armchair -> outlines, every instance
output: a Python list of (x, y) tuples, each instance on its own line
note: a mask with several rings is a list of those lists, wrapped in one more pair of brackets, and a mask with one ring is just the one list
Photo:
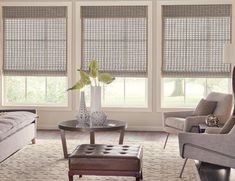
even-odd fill
[[(195, 116), (193, 115), (193, 111), (183, 111), (179, 112), (167, 112), (163, 113), (163, 125), (164, 129), (167, 133), (167, 136), (164, 144), (164, 148), (165, 148), (170, 133), (189, 132), (198, 132), (198, 126), (200, 123), (204, 123), (207, 116)], [(206, 98), (206, 100), (211, 101), (216, 101), (217, 103), (216, 107), (213, 114), (219, 118), (220, 122), (220, 124), (224, 124), (229, 118), (231, 114), (233, 106), (233, 98), (232, 94), (226, 94), (215, 92), (211, 92)]]
[[(222, 165), (223, 166), (235, 168), (235, 146), (234, 142), (235, 138), (235, 117), (233, 117), (227, 122), (231, 122), (229, 124), (225, 123), (228, 124), (222, 128), (207, 128), (205, 134), (191, 133), (179, 133), (179, 139), (180, 153), (181, 157), (185, 158), (185, 161), (180, 174), (180, 178), (182, 176), (185, 165), (188, 159), (193, 159), (214, 164)], [(232, 127), (231, 131), (228, 132), (230, 133), (225, 134), (221, 134), (223, 129), (223, 131), (229, 130), (227, 129), (231, 126)]]

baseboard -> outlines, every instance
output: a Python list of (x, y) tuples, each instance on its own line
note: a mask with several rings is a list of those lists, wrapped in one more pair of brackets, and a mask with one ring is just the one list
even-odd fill
[[(162, 127), (158, 126), (160, 127), (154, 126), (155, 127), (151, 126), (128, 126), (127, 130), (130, 131), (163, 131), (163, 127)], [(58, 126), (52, 125), (38, 125), (38, 130), (58, 130)]]
[(163, 131), (163, 127), (162, 127), (158, 126), (160, 127), (154, 126), (155, 127), (151, 126), (128, 126), (127, 130), (130, 131)]

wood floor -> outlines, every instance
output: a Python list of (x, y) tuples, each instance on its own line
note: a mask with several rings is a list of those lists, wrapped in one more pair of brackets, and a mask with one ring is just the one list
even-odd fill
[[(200, 176), (202, 181), (235, 181), (235, 169), (232, 169), (215, 165), (204, 163), (200, 164), (200, 169), (198, 169)], [(136, 140), (143, 141), (149, 141), (158, 142), (162, 144), (162, 147), (166, 136), (166, 134), (162, 132), (126, 132), (124, 142), (125, 140), (132, 141)], [(39, 130), (38, 132), (38, 136), (36, 136), (40, 139), (60, 139), (60, 135), (59, 131), (45, 131)], [(116, 139), (118, 144), (118, 133), (109, 132), (103, 133), (98, 133), (98, 134), (96, 138), (97, 142), (107, 139)], [(89, 141), (89, 134), (85, 133), (67, 132), (66, 134), (66, 138), (69, 139), (84, 139)], [(198, 162), (194, 162), (198, 167)]]

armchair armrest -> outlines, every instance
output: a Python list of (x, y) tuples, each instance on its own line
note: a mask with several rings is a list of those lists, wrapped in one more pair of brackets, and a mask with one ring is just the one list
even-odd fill
[(169, 117), (174, 117), (185, 118), (193, 115), (193, 111), (179, 111), (177, 112), (164, 112), (163, 115), (164, 120)]
[(219, 134), (222, 128), (216, 127), (207, 127), (205, 131), (205, 133), (210, 134)]
[(187, 145), (193, 146), (199, 148), (207, 150), (212, 152), (216, 152), (221, 154), (226, 155), (233, 157), (235, 157), (235, 151), (234, 153), (235, 147), (234, 141), (231, 135), (227, 134), (208, 134), (188, 133), (179, 133), (179, 139), (180, 153), (181, 157), (184, 157), (184, 147)]
[(185, 121), (184, 131), (186, 132), (190, 132), (192, 129), (192, 127), (197, 126), (201, 123), (205, 123), (205, 120), (207, 116), (189, 116), (191, 117), (187, 117)]

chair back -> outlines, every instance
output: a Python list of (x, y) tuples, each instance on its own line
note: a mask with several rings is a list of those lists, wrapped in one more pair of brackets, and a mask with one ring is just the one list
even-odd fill
[(233, 108), (233, 95), (231, 94), (227, 94), (215, 92), (211, 92), (206, 98), (206, 100), (211, 101), (216, 101), (217, 103), (217, 105), (214, 111), (214, 115), (218, 117), (220, 121), (221, 124), (223, 124), (228, 120), (231, 115)]

